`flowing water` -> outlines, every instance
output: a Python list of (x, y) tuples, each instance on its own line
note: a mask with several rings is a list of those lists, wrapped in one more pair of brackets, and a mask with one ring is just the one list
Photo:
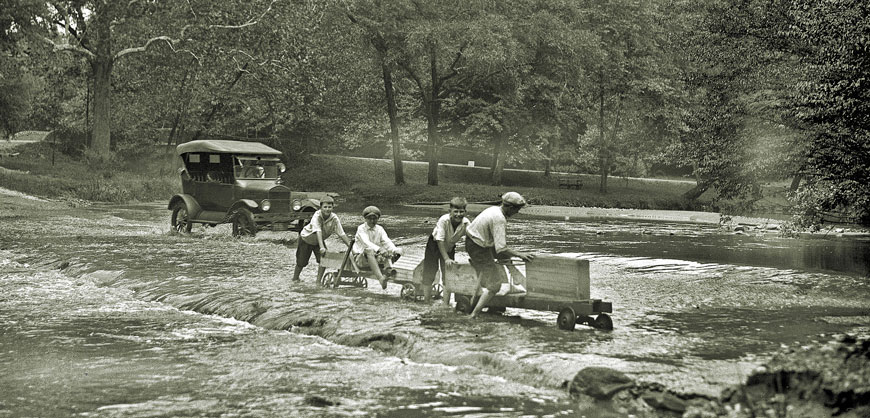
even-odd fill
[[(401, 301), (398, 287), (320, 289), (314, 283), (314, 266), (304, 270), (302, 283), (291, 283), (295, 233), (262, 233), (253, 239), (231, 239), (228, 226), (195, 229), (191, 236), (168, 234), (168, 212), (160, 205), (110, 206), (70, 209), (54, 203), (16, 200), (0, 213), (0, 416), (212, 416), (364, 415), (397, 416), (438, 415), (571, 415), (575, 407), (561, 385), (585, 366), (605, 366), (620, 370), (640, 381), (657, 382), (679, 392), (715, 395), (724, 387), (738, 382), (783, 345), (807, 343), (822, 334), (866, 330), (870, 325), (870, 286), (867, 239), (784, 239), (768, 234), (732, 234), (707, 225), (630, 222), (567, 222), (519, 217), (509, 222), (509, 242), (524, 250), (581, 257), (591, 261), (592, 297), (613, 302), (614, 332), (579, 326), (571, 333), (556, 328), (555, 313), (512, 309), (475, 320), (432, 304)], [(438, 212), (395, 209), (380, 220), (395, 241), (407, 251), (421, 251)], [(362, 217), (338, 210), (346, 230), (353, 230)]]

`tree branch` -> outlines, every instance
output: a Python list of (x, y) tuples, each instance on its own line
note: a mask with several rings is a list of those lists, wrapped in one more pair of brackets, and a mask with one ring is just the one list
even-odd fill
[(258, 23), (269, 11), (271, 11), (272, 7), (277, 0), (272, 0), (269, 5), (266, 9), (260, 16), (255, 18), (253, 17), (244, 23), (240, 25), (208, 25), (207, 28), (228, 29), (239, 29), (254, 25)]
[(439, 85), (443, 85), (444, 82), (455, 76), (459, 73), (456, 66), (463, 55), (464, 50), (468, 47), (468, 42), (466, 41), (461, 45), (449, 67), (452, 72), (440, 78), (438, 82)]
[(113, 59), (116, 60), (128, 54), (145, 52), (154, 42), (160, 41), (164, 41), (168, 43), (170, 47), (175, 51), (172, 43), (177, 41), (167, 36), (159, 36), (149, 39), (143, 46), (137, 47), (133, 47), (124, 49), (118, 52), (114, 55)]
[(424, 87), (420, 78), (416, 74), (409, 66), (407, 62), (402, 61), (398, 63), (414, 81), (417, 85), (423, 101), (425, 103), (427, 100)]
[(42, 35), (37, 35), (38, 38), (44, 42), (52, 46), (54, 52), (68, 52), (80, 54), (85, 56), (90, 59), (95, 59), (96, 55), (89, 50), (81, 46), (71, 44), (67, 42), (60, 44), (53, 41)]

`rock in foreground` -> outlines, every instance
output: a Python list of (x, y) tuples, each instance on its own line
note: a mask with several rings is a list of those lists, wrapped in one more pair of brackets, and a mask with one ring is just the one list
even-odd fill
[(678, 394), (669, 391), (659, 385), (635, 382), (620, 372), (602, 367), (590, 367), (579, 371), (568, 385), (569, 392), (577, 399), (579, 412), (596, 416), (677, 417), (695, 418), (718, 417), (745, 418), (754, 417), (790, 417), (813, 418), (825, 417), (860, 418), (870, 417), (870, 336), (837, 336), (827, 341), (784, 351), (776, 355), (770, 362), (748, 377), (746, 383), (725, 389), (717, 400), (702, 396)]

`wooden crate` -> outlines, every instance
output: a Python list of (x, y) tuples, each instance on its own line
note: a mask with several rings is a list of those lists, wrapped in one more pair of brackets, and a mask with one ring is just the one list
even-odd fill
[(393, 265), (397, 272), (397, 276), (393, 279), (396, 281), (404, 281), (416, 283), (422, 283), (422, 262), (425, 254), (410, 253), (412, 254), (405, 254), (397, 261)]
[[(341, 267), (341, 264), (344, 258), (345, 252), (346, 251), (336, 252), (329, 251), (321, 257), (321, 266), (328, 269), (337, 270)], [(348, 262), (347, 269), (351, 268), (350, 262)]]
[(470, 264), (460, 262), (447, 268), (444, 277), (444, 288), (446, 293), (455, 293), (465, 295), (476, 295), (479, 286), (479, 282), (474, 269)]
[(540, 255), (532, 262), (526, 264), (526, 288), (529, 296), (576, 300), (585, 300), (590, 299), (589, 261), (575, 258)]

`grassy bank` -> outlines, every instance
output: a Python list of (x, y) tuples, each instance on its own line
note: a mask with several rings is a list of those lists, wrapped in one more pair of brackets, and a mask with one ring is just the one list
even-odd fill
[(505, 170), (503, 177), (503, 186), (489, 185), (490, 169), (478, 167), (452, 166), (441, 166), (439, 170), (439, 186), (426, 186), (428, 165), (424, 163), (405, 162), (403, 168), (406, 184), (401, 186), (394, 186), (392, 161), (349, 158), (334, 156), (314, 156), (308, 161), (302, 171), (294, 171), (288, 177), (291, 183), (305, 190), (326, 190), (338, 192), (352, 200), (368, 203), (407, 203), (437, 201), (446, 201), (455, 195), (464, 196), (471, 201), (487, 201), (498, 200), (501, 194), (508, 190), (513, 190), (522, 194), (534, 204), (657, 209), (705, 210), (705, 202), (689, 202), (680, 196), (693, 186), (689, 183), (610, 178), (608, 194), (598, 193), (598, 176), (578, 175), (584, 185), (581, 190), (559, 188), (557, 179), (544, 177), (542, 173), (516, 170)]
[[(303, 161), (288, 167), (287, 182), (294, 190), (338, 192), (351, 203), (368, 204), (399, 204), (421, 202), (445, 201), (456, 195), (464, 196), (471, 201), (492, 201), (508, 190), (518, 191), (534, 204), (615, 208), (690, 210), (716, 210), (709, 205), (713, 195), (709, 192), (696, 202), (684, 199), (680, 196), (694, 185), (688, 182), (611, 177), (607, 194), (598, 193), (599, 177), (594, 175), (576, 175), (584, 184), (581, 190), (559, 188), (557, 180), (543, 176), (541, 172), (505, 170), (502, 187), (489, 185), (490, 171), (487, 167), (441, 166), (439, 186), (426, 186), (427, 167), (426, 163), (408, 162), (404, 164), (405, 186), (394, 186), (392, 161), (326, 156), (312, 156)], [(161, 146), (148, 153), (103, 164), (95, 164), (86, 159), (76, 160), (58, 153), (53, 154), (49, 144), (33, 143), (16, 147), (17, 156), (0, 159), (0, 166), (13, 170), (0, 170), (0, 180), (3, 187), (42, 197), (117, 202), (166, 200), (180, 189), (180, 182), (175, 170), (173, 153), (166, 153)], [(772, 205), (779, 204), (774, 197), (765, 203)]]
[(0, 159), (0, 178), (0, 186), (32, 195), (46, 198), (124, 203), (122, 202), (166, 200), (180, 189), (180, 180), (174, 170), (173, 161), (174, 154), (166, 154), (162, 151), (130, 157), (126, 160), (118, 159), (98, 163), (87, 159), (73, 159), (63, 154), (53, 151), (50, 144), (38, 142), (16, 146), (15, 151), (19, 155)]

